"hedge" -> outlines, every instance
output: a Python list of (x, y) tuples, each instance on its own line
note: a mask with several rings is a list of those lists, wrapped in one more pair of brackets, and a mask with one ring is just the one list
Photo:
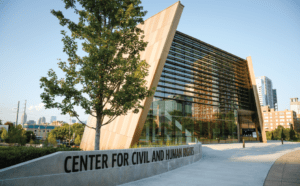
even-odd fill
[(41, 148), (29, 147), (21, 147), (23, 146), (15, 147), (2, 147), (1, 145), (0, 150), (0, 169), (1, 169), (14, 165), (27, 161), (44, 156), (53, 153), (60, 151), (80, 151), (80, 149), (78, 148), (72, 148), (60, 147), (56, 148), (50, 147)]

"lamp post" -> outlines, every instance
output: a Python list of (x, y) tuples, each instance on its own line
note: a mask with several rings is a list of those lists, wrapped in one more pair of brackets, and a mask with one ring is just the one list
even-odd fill
[(70, 139), (71, 141), (70, 134), (70, 129), (71, 121), (71, 117), (70, 117), (69, 130), (69, 147), (70, 145)]
[(45, 123), (46, 127), (45, 128), (45, 140), (47, 137), (47, 125), (49, 124)]
[(38, 128), (39, 132), (39, 136), (41, 136), (40, 125)]
[(40, 143), (41, 137), (40, 139), (41, 135), (40, 124), (38, 128), (39, 132), (39, 139), (38, 137), (39, 141), (39, 145)]

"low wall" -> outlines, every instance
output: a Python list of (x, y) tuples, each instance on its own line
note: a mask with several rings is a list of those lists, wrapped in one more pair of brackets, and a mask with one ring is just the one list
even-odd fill
[(66, 151), (58, 152), (19, 164), (0, 170), (0, 186), (13, 185), (45, 185), (66, 186), (70, 185), (74, 186), (79, 185), (105, 185), (105, 186), (122, 184), (163, 173), (200, 160), (202, 156), (202, 143), (188, 145), (150, 148), (127, 149), (111, 150), (87, 151)]

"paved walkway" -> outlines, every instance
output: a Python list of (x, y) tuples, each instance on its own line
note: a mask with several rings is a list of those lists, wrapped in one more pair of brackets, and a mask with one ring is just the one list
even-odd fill
[(296, 150), (300, 150), (300, 143), (286, 142), (282, 146), (280, 141), (270, 141), (267, 143), (246, 143), (246, 147), (244, 150), (241, 143), (227, 144), (217, 144), (203, 145), (202, 149), (203, 151), (203, 156), (201, 160), (195, 163), (176, 169), (172, 171), (148, 178), (125, 184), (121, 186), (148, 186), (183, 185), (193, 186), (210, 185), (235, 186), (236, 185), (263, 186), (270, 169), (275, 161), (282, 156), (288, 153)]
[(296, 150), (296, 151), (291, 152), (282, 156), (278, 159), (276, 161), (271, 168), (269, 172), (265, 181), (264, 186), (289, 186), (296, 185), (300, 186), (300, 150)]

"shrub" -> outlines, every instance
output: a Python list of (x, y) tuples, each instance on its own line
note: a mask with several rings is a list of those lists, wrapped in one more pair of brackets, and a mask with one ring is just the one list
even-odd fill
[(81, 139), (80, 135), (77, 135), (76, 139), (75, 137), (75, 143), (76, 145), (80, 145), (81, 141)]
[(136, 143), (131, 147), (133, 148), (137, 148), (137, 143)]
[(167, 139), (166, 146), (170, 146), (170, 140), (168, 140)]
[(163, 146), (163, 142), (162, 139), (159, 143), (159, 146)]
[(44, 156), (55, 152), (62, 151), (80, 151), (80, 149), (78, 148), (58, 148), (48, 147), (44, 148), (24, 147), (1, 147), (0, 154), (0, 169), (24, 162), (30, 160)]
[(270, 132), (266, 132), (267, 141), (268, 140), (281, 140), (282, 137), (284, 140), (288, 140), (288, 141), (290, 140), (295, 141), (299, 140), (300, 136), (299, 133), (298, 133), (292, 128), (288, 129), (290, 128), (285, 128), (281, 126), (278, 126), (274, 131)]

